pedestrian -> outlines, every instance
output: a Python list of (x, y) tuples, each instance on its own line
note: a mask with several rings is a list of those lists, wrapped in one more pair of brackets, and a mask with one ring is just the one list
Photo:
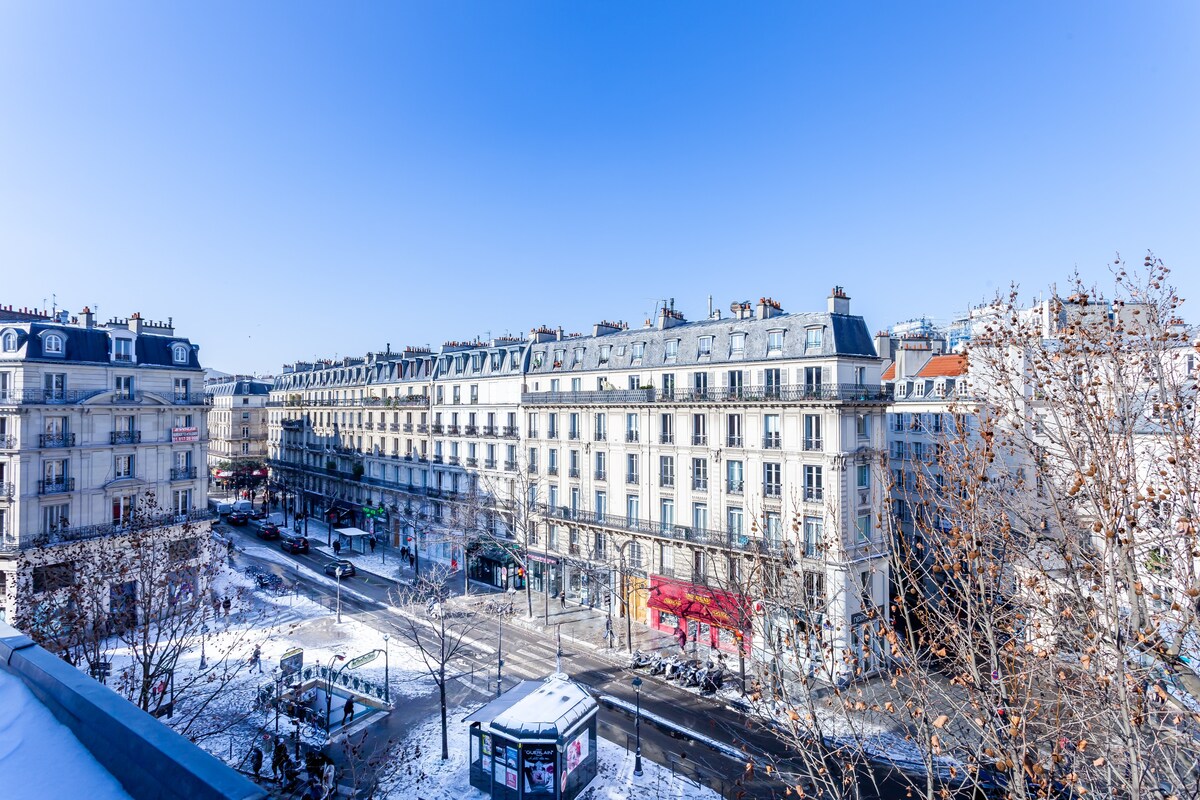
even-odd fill
[(376, 540), (374, 536), (369, 538), (369, 544), (371, 552), (374, 553), (376, 548)]
[(261, 648), (259, 645), (255, 645), (250, 661), (250, 666), (252, 671), (256, 666), (260, 674), (263, 673), (261, 661)]
[(332, 546), (334, 551), (335, 557), (340, 556), (341, 546), (340, 539), (334, 541)]
[(415, 565), (415, 554), (410, 553), (409, 558), (410, 568), (413, 568)]
[(344, 710), (343, 725), (346, 725), (353, 721), (355, 710), (353, 698), (348, 698), (344, 706)]
[(251, 765), (255, 778), (258, 779), (263, 763), (264, 755), (262, 749), (256, 745), (251, 752)]
[(287, 747), (282, 737), (276, 737), (275, 743), (272, 756), (272, 766), (273, 778), (278, 781), (283, 773), (285, 763), (288, 757)]
[(559, 593), (560, 608), (565, 609), (566, 607), (566, 597), (565, 590)]
[(225, 617), (228, 618), (229, 616), (232, 604), (231, 600), (227, 595), (223, 600), (221, 604), (224, 612)]
[(329, 798), (334, 796), (336, 788), (336, 773), (335, 768), (332, 762), (326, 762), (322, 772), (322, 777), (323, 798)]

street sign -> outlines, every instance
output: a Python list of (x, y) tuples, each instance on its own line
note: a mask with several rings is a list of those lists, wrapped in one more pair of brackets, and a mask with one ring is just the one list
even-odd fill
[(351, 660), (345, 665), (344, 669), (352, 670), (362, 666), (372, 661), (378, 657), (378, 651), (373, 651), (359, 656)]

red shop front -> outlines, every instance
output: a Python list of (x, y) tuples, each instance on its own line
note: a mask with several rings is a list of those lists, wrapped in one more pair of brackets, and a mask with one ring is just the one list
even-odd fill
[(680, 632), (685, 630), (687, 637), (681, 644), (709, 647), (732, 653), (737, 653), (740, 638), (745, 652), (749, 653), (751, 633), (751, 605), (744, 596), (695, 584), (652, 575), (647, 605), (650, 610), (650, 623), (652, 627), (675, 635), (682, 640)]

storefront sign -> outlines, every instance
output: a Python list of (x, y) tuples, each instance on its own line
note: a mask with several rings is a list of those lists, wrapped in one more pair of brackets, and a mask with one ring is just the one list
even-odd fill
[(378, 651), (373, 651), (359, 656), (351, 660), (345, 665), (344, 669), (353, 670), (358, 668), (374, 660), (378, 657), (379, 653)]
[(727, 628), (749, 628), (749, 605), (745, 599), (734, 594), (697, 585), (654, 576), (647, 604), (649, 607), (684, 618)]
[(173, 427), (171, 430), (171, 439), (172, 443), (199, 442), (198, 427)]
[(533, 553), (529, 553), (528, 556), (529, 560), (541, 563), (554, 565), (558, 563), (558, 559), (543, 556)]

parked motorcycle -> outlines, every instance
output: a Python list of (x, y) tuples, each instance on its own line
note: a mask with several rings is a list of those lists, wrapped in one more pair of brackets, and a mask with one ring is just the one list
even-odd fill
[(630, 667), (637, 669), (643, 668), (651, 665), (653, 661), (653, 656), (636, 649), (630, 657)]

